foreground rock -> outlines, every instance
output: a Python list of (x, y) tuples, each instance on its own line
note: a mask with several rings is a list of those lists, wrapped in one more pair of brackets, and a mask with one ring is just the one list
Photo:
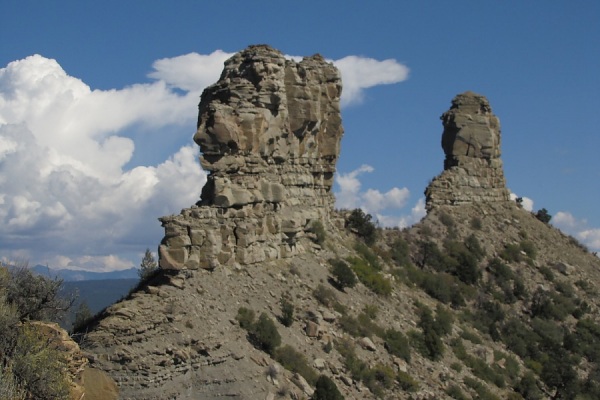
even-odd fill
[(198, 130), (194, 137), (202, 152), (201, 165), (210, 173), (199, 204), (183, 211), (179, 215), (160, 218), (166, 232), (160, 247), (160, 266), (165, 270), (196, 269), (212, 269), (220, 265), (251, 264), (288, 257), (304, 252), (313, 247), (311, 239), (315, 221), (328, 224), (334, 201), (331, 189), (343, 131), (340, 114), (341, 81), (339, 71), (317, 54), (298, 62), (285, 59), (282, 53), (267, 46), (251, 46), (225, 62), (225, 68), (218, 82), (204, 90), (199, 107)]

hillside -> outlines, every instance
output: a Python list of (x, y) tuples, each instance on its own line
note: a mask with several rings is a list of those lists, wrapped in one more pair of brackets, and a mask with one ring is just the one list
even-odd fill
[(575, 241), (509, 200), (500, 157), (500, 125), (485, 97), (469, 92), (457, 96), (443, 119), (444, 170), (426, 189), (428, 216), (405, 231), (377, 229), (362, 211), (334, 211), (331, 186), (342, 133), (339, 105), (341, 78), (335, 68), (318, 55), (296, 63), (268, 46), (252, 46), (228, 60), (220, 80), (202, 94), (196, 142), (200, 145), (202, 166), (210, 172), (201, 201), (178, 215), (161, 218), (166, 234), (159, 248), (161, 271), (123, 301), (112, 306), (90, 324), (83, 346), (93, 366), (107, 372), (119, 385), (122, 399), (214, 399), (337, 398), (332, 383), (346, 399), (396, 398), (417, 399), (488, 399), (599, 398), (600, 302), (595, 286), (600, 280), (600, 260)]

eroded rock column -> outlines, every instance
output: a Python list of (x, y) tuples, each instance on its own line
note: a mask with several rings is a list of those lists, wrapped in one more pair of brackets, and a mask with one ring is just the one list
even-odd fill
[(219, 81), (203, 91), (199, 107), (198, 129), (194, 137), (201, 150), (201, 166), (210, 173), (199, 202), (179, 215), (160, 218), (166, 232), (159, 249), (160, 266), (165, 269), (200, 268), (212, 269), (222, 264), (251, 264), (289, 256), (306, 251), (315, 245), (311, 239), (311, 226), (317, 221), (327, 224), (334, 202), (331, 189), (343, 131), (340, 113), (341, 79), (339, 71), (318, 54), (298, 62), (286, 59), (281, 52), (264, 45), (250, 47), (227, 60)]
[(441, 205), (457, 205), (466, 203), (487, 202), (506, 202), (510, 199), (504, 176), (500, 147), (501, 137), (499, 119), (493, 114), (487, 98), (469, 91), (456, 96), (452, 101), (450, 109), (441, 116), (444, 129), (442, 136), (442, 147), (445, 154), (444, 171), (433, 180), (425, 191), (426, 199), (426, 206), (428, 210)]

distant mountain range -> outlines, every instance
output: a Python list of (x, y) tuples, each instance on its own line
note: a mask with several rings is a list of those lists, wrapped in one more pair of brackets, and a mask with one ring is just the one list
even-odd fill
[(76, 281), (108, 280), (134, 279), (139, 280), (138, 269), (132, 268), (124, 270), (105, 272), (93, 272), (80, 270), (60, 269), (56, 270), (42, 265), (37, 265), (31, 268), (31, 270), (36, 273), (45, 276), (53, 278), (57, 277), (64, 280), (65, 282)]

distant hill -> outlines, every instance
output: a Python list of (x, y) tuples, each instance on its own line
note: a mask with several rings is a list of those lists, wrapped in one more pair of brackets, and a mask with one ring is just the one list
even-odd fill
[(129, 292), (140, 280), (136, 279), (110, 279), (96, 280), (74, 281), (64, 281), (62, 289), (62, 293), (69, 297), (74, 295), (76, 300), (68, 315), (65, 316), (65, 320), (60, 323), (66, 329), (70, 329), (76, 313), (81, 303), (86, 302), (92, 314), (95, 314), (126, 296)]
[(138, 283), (138, 279), (108, 279), (104, 280), (68, 281), (63, 283), (63, 292), (70, 294), (74, 294), (78, 297), (74, 308), (76, 311), (78, 304), (84, 301), (87, 303), (92, 313), (96, 313), (119, 300), (123, 297), (128, 294), (129, 290)]
[(79, 270), (61, 269), (57, 270), (41, 265), (36, 265), (30, 269), (35, 273), (53, 278), (57, 277), (64, 280), (65, 282), (74, 281), (110, 280), (131, 279), (139, 280), (138, 269), (132, 268), (124, 270), (105, 272), (95, 272)]

